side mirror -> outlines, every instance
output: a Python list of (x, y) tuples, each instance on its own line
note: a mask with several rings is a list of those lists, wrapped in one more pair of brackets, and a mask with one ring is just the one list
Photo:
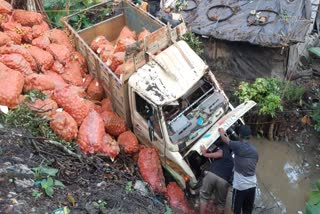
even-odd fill
[(150, 119), (150, 117), (147, 121), (148, 124), (149, 138), (151, 142), (154, 141), (155, 136), (154, 135), (154, 127), (153, 123)]

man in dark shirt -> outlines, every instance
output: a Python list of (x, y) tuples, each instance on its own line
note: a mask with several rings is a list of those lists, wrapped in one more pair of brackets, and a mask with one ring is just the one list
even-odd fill
[(222, 141), (228, 145), (235, 155), (235, 160), (234, 158), (235, 165), (233, 181), (233, 192), (232, 203), (234, 214), (251, 214), (253, 210), (255, 197), (256, 186), (257, 182), (256, 175), (256, 165), (258, 161), (258, 153), (255, 147), (251, 144), (248, 141), (251, 135), (251, 130), (249, 126), (244, 125), (239, 128), (239, 141), (231, 141), (226, 134), (224, 130), (220, 128), (219, 131)]
[(213, 159), (209, 170), (205, 172), (206, 174), (203, 180), (203, 183), (200, 190), (200, 214), (207, 213), (208, 202), (213, 194), (217, 204), (216, 209), (216, 213), (222, 214), (224, 210), (228, 189), (230, 185), (229, 183), (232, 179), (233, 169), (234, 165), (232, 156), (229, 148), (224, 144), (217, 144), (218, 147), (216, 151), (212, 153), (207, 152), (204, 146), (201, 147), (202, 156)]

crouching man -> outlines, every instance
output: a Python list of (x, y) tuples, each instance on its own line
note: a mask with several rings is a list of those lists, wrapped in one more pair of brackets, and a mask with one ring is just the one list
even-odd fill
[[(205, 177), (204, 177), (200, 191), (200, 214), (208, 213), (215, 213), (222, 214), (224, 210), (226, 202), (227, 193), (230, 186), (229, 182), (232, 180), (234, 163), (229, 147), (227, 145), (219, 143), (216, 151), (211, 153), (207, 152), (204, 146), (201, 147), (202, 156), (212, 159), (211, 165), (208, 171), (205, 172)], [(214, 195), (215, 205), (213, 206), (208, 204), (210, 200), (212, 195)], [(209, 207), (216, 210), (207, 210)]]

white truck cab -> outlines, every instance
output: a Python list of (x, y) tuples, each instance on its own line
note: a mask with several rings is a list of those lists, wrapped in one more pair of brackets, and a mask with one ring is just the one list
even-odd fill
[(202, 59), (183, 41), (179, 41), (169, 47), (153, 58), (153, 60), (138, 69), (129, 79), (129, 100), (131, 112), (131, 119), (134, 132), (140, 141), (147, 146), (157, 148), (160, 154), (164, 168), (175, 178), (182, 187), (186, 186), (185, 181), (190, 181), (190, 186), (195, 186), (201, 173), (205, 168), (206, 160), (201, 156), (200, 147), (202, 144), (207, 148), (211, 147), (219, 137), (218, 132), (218, 128), (230, 129), (235, 123), (239, 123), (240, 118), (256, 104), (252, 101), (246, 102), (234, 109), (226, 96), (219, 86), (214, 76)]

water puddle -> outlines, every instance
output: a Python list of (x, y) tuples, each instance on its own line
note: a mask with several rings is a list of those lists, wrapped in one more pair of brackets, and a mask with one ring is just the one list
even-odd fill
[[(308, 166), (309, 164), (303, 159), (302, 150), (300, 154), (296, 148), (285, 143), (275, 142), (271, 142), (265, 139), (254, 139), (253, 143), (256, 147), (259, 153), (259, 160), (257, 168), (257, 173), (258, 183), (256, 204), (258, 208), (256, 213), (287, 213), (291, 214), (298, 213), (298, 211), (302, 211), (304, 213), (305, 202), (307, 201), (307, 196), (311, 189), (311, 182), (314, 182), (309, 178), (310, 172)], [(320, 176), (320, 172), (316, 172)]]

